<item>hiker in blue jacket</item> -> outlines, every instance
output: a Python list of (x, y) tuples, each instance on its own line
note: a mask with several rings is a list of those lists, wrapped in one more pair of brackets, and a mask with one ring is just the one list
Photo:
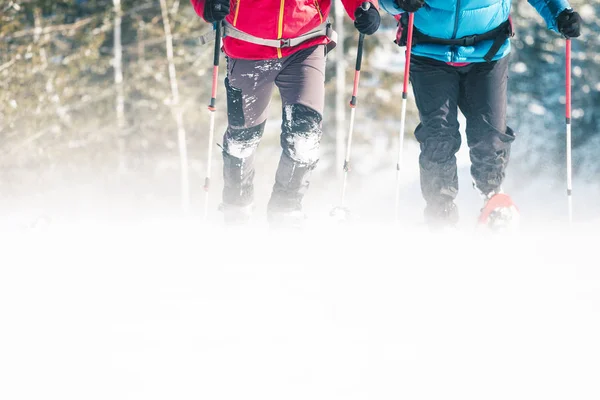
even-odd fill
[[(396, 42), (402, 46), (406, 45), (408, 13), (414, 13), (413, 44), (411, 51), (410, 78), (420, 118), (415, 134), (421, 149), (419, 160), (422, 195), (426, 201), (425, 220), (431, 227), (454, 226), (458, 221), (458, 210), (454, 202), (458, 192), (456, 154), (461, 144), (457, 115), (459, 107), (466, 118), (466, 134), (470, 153), (472, 178), (475, 186), (485, 199), (480, 222), (490, 225), (507, 223), (518, 218), (517, 209), (508, 195), (504, 194), (501, 187), (509, 159), (510, 147), (515, 138), (514, 133), (506, 123), (508, 59), (512, 29), (510, 17), (511, 0), (379, 0), (380, 7), (400, 20)], [(565, 38), (579, 37), (581, 19), (566, 0), (528, 0), (544, 19), (549, 29), (561, 33)]]

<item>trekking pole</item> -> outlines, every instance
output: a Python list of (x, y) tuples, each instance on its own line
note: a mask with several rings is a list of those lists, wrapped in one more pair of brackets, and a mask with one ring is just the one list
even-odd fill
[[(342, 220), (346, 219), (350, 214), (349, 209), (345, 207), (345, 196), (347, 184), (347, 176), (350, 168), (349, 165), (353, 132), (356, 106), (357, 102), (358, 89), (362, 59), (364, 39), (365, 35), (360, 32), (358, 43), (356, 62), (352, 95), (350, 103), (350, 120), (348, 137), (346, 149), (346, 153), (343, 168), (344, 173), (341, 194), (340, 206), (336, 207), (331, 211), (330, 215)], [(365, 2), (360, 6), (365, 11), (369, 9), (371, 4), (369, 2)]]
[(566, 40), (566, 93), (565, 97), (566, 109), (566, 148), (567, 176), (567, 186), (568, 212), (569, 224), (572, 224), (573, 209), (572, 208), (572, 156), (571, 152), (572, 148), (571, 139), (571, 41), (568, 37)]
[(405, 130), (407, 97), (409, 80), (412, 40), (413, 32), (413, 27), (414, 13), (409, 13), (406, 49), (405, 52), (405, 65), (401, 111), (401, 124), (399, 134), (398, 155), (396, 169), (396, 185), (395, 208), (395, 220), (398, 221), (399, 217), (399, 206), (401, 169), (403, 154), (403, 146)]
[(212, 84), (211, 99), (208, 108), (210, 114), (209, 133), (207, 167), (205, 182), (204, 186), (205, 194), (204, 215), (204, 219), (208, 220), (208, 213), (209, 197), (210, 181), (212, 166), (212, 152), (214, 136), (215, 115), (216, 107), (216, 100), (218, 77), (219, 60), (221, 43), (221, 22), (217, 21), (215, 24), (215, 34), (214, 57), (213, 67)]

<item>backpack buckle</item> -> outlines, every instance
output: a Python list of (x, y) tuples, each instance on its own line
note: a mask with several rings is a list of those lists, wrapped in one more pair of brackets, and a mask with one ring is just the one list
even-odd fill
[(470, 35), (472, 36), (467, 36), (463, 38), (462, 39), (462, 46), (473, 46), (476, 42), (477, 35)]

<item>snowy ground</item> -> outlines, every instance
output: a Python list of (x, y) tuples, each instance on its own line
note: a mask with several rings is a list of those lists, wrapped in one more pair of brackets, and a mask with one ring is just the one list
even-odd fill
[(0, 396), (4, 399), (255, 399), (482, 399), (597, 399), (600, 394), (597, 378), (600, 373), (600, 273), (595, 252), (596, 237), (531, 234), (505, 238), (477, 237), (467, 232), (447, 237), (434, 237), (422, 231), (365, 226), (335, 230), (327, 226), (310, 232), (284, 235), (264, 230), (229, 232), (216, 228), (207, 230), (193, 221), (151, 220), (119, 225), (97, 222), (5, 236), (0, 283), (0, 373), (2, 377)]
[[(516, 236), (481, 235), (471, 229), (481, 201), (470, 187), (465, 152), (460, 152), (462, 229), (450, 235), (431, 235), (420, 224), (422, 209), (416, 172), (416, 148), (408, 146), (402, 185), (402, 225), (392, 225), (395, 180), (394, 159), (387, 168), (356, 164), (349, 182), (347, 201), (357, 218), (350, 225), (336, 226), (326, 215), (338, 203), (340, 186), (317, 173), (306, 204), (312, 222), (306, 232), (282, 234), (265, 229), (264, 210), (279, 150), (262, 150), (266, 161), (258, 178), (257, 216), (252, 229), (225, 231), (215, 211), (207, 225), (196, 213), (187, 219), (176, 215), (177, 180), (172, 178), (160, 188), (171, 190), (166, 200), (136, 193), (135, 185), (114, 193), (104, 190), (100, 181), (82, 182), (65, 179), (64, 185), (4, 200), (0, 278), (0, 398), (5, 399), (317, 399), (575, 399), (600, 398), (600, 273), (596, 250), (598, 218), (589, 217), (598, 209), (581, 207), (598, 197), (581, 193), (576, 199), (576, 222), (572, 230), (566, 230), (566, 197), (559, 184), (528, 183), (515, 176), (509, 190), (523, 211), (523, 230)], [(211, 210), (217, 206), (220, 183), (216, 172)], [(202, 193), (195, 190), (193, 207), (201, 209)]]

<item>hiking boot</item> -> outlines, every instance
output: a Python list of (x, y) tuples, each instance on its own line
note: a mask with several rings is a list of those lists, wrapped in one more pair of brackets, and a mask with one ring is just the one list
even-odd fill
[(302, 210), (302, 201), (303, 195), (299, 192), (278, 190), (278, 185), (276, 184), (267, 206), (267, 218), (271, 228), (287, 228), (298, 229), (302, 228), (306, 219), (306, 215)]
[(458, 206), (451, 200), (439, 202), (428, 203), (424, 211), (425, 223), (432, 229), (436, 230), (446, 228), (455, 228), (459, 220)]

